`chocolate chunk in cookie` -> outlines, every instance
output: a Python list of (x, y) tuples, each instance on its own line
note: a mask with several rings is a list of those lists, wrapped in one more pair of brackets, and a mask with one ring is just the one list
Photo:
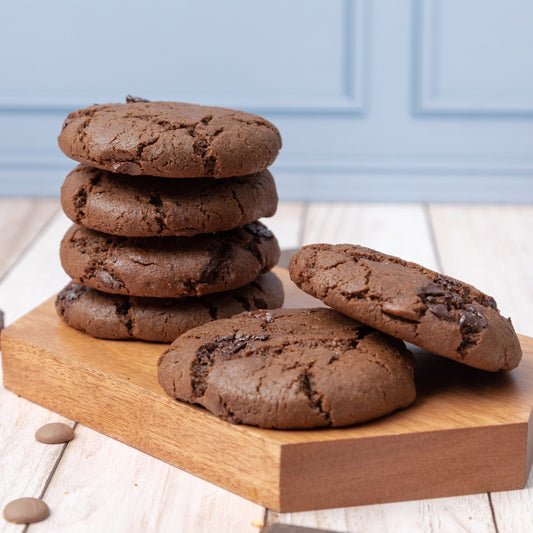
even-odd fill
[(290, 278), (303, 290), (343, 313), (387, 333), (438, 354), (477, 368), (491, 371), (510, 370), (519, 364), (522, 354), (520, 344), (510, 320), (501, 316), (493, 299), (470, 285), (413, 263), (360, 246), (345, 244), (314, 244), (305, 247), (293, 256), (290, 263)]
[(134, 339), (170, 343), (187, 330), (216, 319), (227, 318), (244, 311), (280, 307), (283, 302), (283, 290), (281, 282), (273, 272), (267, 272), (245, 286), (234, 290), (197, 297), (188, 297), (179, 299), (161, 298), (147, 298), (104, 293), (72, 282), (59, 293), (56, 300), (56, 309), (59, 315), (67, 325), (96, 337), (111, 339)]
[(160, 358), (158, 365), (158, 379), (166, 392), (179, 400), (202, 405), (219, 417), (231, 422), (248, 424), (268, 428), (305, 428), (346, 426), (383, 416), (411, 404), (415, 398), (415, 388), (413, 379), (414, 359), (402, 342), (351, 319), (330, 308), (246, 312), (228, 319), (215, 321), (191, 330), (179, 337)]
[(281, 147), (281, 138), (278, 130), (267, 120), (249, 113), (223, 108), (173, 102), (147, 102), (136, 99), (127, 103), (96, 105), (70, 113), (66, 119), (58, 139), (60, 148), (68, 157), (91, 166), (123, 174), (182, 178), (187, 177), (211, 177), (218, 178), (249, 175), (261, 171), (273, 163)]
[(276, 211), (278, 199), (274, 180), (269, 171), (265, 170), (253, 175), (216, 180), (212, 178), (171, 180), (157, 177), (135, 177), (113, 173), (79, 164), (66, 178), (61, 189), (61, 203), (64, 211), (71, 220), (86, 227), (109, 234), (131, 237), (170, 236), (189, 236), (197, 234), (225, 231), (250, 223), (260, 218), (272, 216)]

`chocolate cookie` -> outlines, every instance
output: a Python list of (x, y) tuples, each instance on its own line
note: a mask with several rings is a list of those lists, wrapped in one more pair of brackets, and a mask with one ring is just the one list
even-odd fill
[(269, 272), (260, 276), (250, 284), (234, 290), (197, 297), (188, 297), (180, 299), (162, 298), (148, 298), (109, 294), (71, 282), (57, 295), (56, 306), (57, 313), (67, 325), (96, 337), (110, 339), (136, 339), (169, 343), (187, 330), (216, 319), (227, 318), (245, 311), (280, 307), (283, 302), (283, 288), (280, 280), (274, 273)]
[(74, 224), (67, 232), (61, 243), (60, 256), (64, 270), (77, 283), (110, 293), (150, 297), (177, 298), (188, 296), (196, 296), (239, 288), (253, 281), (259, 274), (269, 271), (276, 263), (280, 254), (278, 243), (273, 234), (261, 223), (255, 222), (229, 231), (212, 234), (202, 234), (189, 237), (168, 237), (130, 238), (106, 235)]
[(216, 180), (212, 178), (171, 180), (157, 177), (133, 177), (80, 165), (68, 174), (61, 190), (61, 203), (64, 211), (70, 219), (89, 228), (109, 234), (132, 237), (167, 236), (190, 236), (195, 234), (225, 231), (254, 221), (260, 218), (272, 216), (276, 210), (278, 199), (274, 180), (268, 170), (249, 176)]
[(213, 177), (217, 178), (248, 175), (261, 171), (273, 163), (281, 147), (281, 138), (278, 130), (271, 123), (256, 115), (230, 109), (173, 102), (147, 102), (133, 99), (124, 104), (96, 105), (68, 114), (58, 139), (60, 148), (68, 157), (91, 166), (118, 173), (167, 177)]
[(303, 290), (343, 313), (389, 334), (417, 345), (435, 353), (474, 367), (491, 371), (510, 370), (518, 365), (522, 354), (520, 345), (510, 320), (501, 316), (493, 299), (472, 286), (413, 263), (366, 248), (347, 244), (315, 244), (305, 247), (292, 257), (289, 268), (291, 279)]
[(189, 331), (176, 339), (160, 359), (158, 365), (158, 379), (167, 393), (179, 400), (202, 405), (219, 417), (231, 422), (249, 424), (267, 428), (304, 428), (351, 425), (385, 415), (397, 409), (410, 405), (415, 400), (415, 388), (413, 379), (414, 359), (403, 343), (330, 309), (320, 308), (246, 312), (228, 319), (214, 321)]

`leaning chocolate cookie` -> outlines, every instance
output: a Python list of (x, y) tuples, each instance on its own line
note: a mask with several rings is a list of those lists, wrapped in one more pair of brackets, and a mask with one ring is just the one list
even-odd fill
[(261, 223), (255, 222), (226, 232), (196, 235), (191, 237), (167, 237), (131, 238), (112, 236), (74, 224), (67, 232), (61, 243), (60, 256), (64, 270), (77, 283), (108, 293), (161, 298), (179, 298), (187, 296), (196, 296), (236, 289), (253, 281), (259, 274), (267, 272), (277, 263), (280, 253), (278, 242), (272, 233)]
[(109, 294), (71, 282), (58, 295), (55, 303), (58, 314), (67, 325), (98, 338), (115, 339), (137, 339), (158, 342), (169, 343), (188, 330), (216, 319), (227, 318), (245, 311), (267, 308), (277, 308), (283, 304), (283, 289), (280, 279), (272, 272), (268, 272), (247, 285), (236, 290), (196, 297), (188, 297), (180, 299), (162, 298), (148, 298)]
[(178, 338), (161, 357), (158, 364), (158, 380), (167, 393), (178, 400), (202, 405), (219, 417), (234, 423), (248, 424), (266, 428), (302, 428), (346, 426), (383, 416), (411, 404), (415, 400), (414, 359), (402, 342), (351, 319), (330, 308), (246, 312), (228, 319), (214, 321), (189, 331)]
[(217, 178), (249, 175), (265, 169), (274, 162), (281, 147), (281, 138), (278, 129), (265, 119), (249, 113), (223, 108), (173, 102), (152, 102), (130, 99), (128, 103), (96, 105), (70, 113), (66, 119), (58, 139), (60, 148), (68, 157), (91, 166), (123, 174), (169, 177), (213, 177)]
[(435, 353), (474, 367), (490, 371), (511, 370), (519, 364), (522, 354), (520, 344), (511, 322), (499, 314), (495, 300), (468, 284), (413, 263), (360, 246), (347, 244), (313, 244), (305, 247), (291, 258), (289, 269), (291, 278), (302, 290), (318, 298), (335, 309), (364, 323)]
[(272, 216), (276, 211), (278, 199), (274, 180), (269, 171), (265, 170), (253, 175), (216, 180), (212, 178), (172, 180), (158, 177), (135, 177), (113, 173), (79, 164), (66, 178), (61, 189), (61, 204), (66, 215), (75, 222), (95, 230), (110, 234), (131, 237), (170, 236), (189, 236), (197, 234), (225, 231), (250, 223), (260, 218)]

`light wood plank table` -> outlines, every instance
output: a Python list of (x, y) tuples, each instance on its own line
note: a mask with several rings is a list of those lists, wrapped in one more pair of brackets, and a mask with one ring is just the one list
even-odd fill
[[(453, 532), (458, 531), (512, 533), (533, 531), (533, 477), (524, 490), (301, 513), (274, 513), (85, 427), (76, 424), (10, 393), (0, 387), (0, 507), (16, 497), (27, 496), (43, 497), (53, 511), (48, 520), (25, 528), (32, 532), (215, 532), (259, 532), (263, 525), (276, 522), (350, 532)], [(277, 235), (283, 249), (314, 242), (347, 242), (358, 243), (420, 263), (471, 283), (495, 297), (504, 315), (511, 316), (517, 332), (533, 337), (531, 302), (533, 298), (533, 206), (519, 206), (388, 204), (320, 204), (282, 203), (277, 214), (266, 223)], [(58, 251), (59, 241), (70, 223), (60, 211), (57, 200), (0, 199), (0, 307), (5, 313), (7, 325), (59, 290), (68, 281), (59, 264)], [(69, 445), (50, 446), (36, 443), (33, 432), (44, 423), (61, 420), (75, 427), (76, 437)], [(24, 531), (25, 527), (0, 522), (0, 531)]]

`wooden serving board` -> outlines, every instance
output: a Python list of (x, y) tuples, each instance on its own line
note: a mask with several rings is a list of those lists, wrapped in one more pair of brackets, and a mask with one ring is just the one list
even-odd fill
[[(1, 344), (5, 387), (21, 396), (264, 506), (279, 511), (297, 511), (517, 489), (524, 488), (530, 470), (533, 433), (530, 418), (533, 405), (533, 339), (521, 336), (524, 358), (519, 368), (507, 374), (483, 372), (425, 352), (417, 351), (418, 367), (416, 377), (418, 398), (412, 407), (372, 422), (350, 428), (314, 430), (268, 430), (226, 423), (202, 408), (174, 401), (163, 392), (156, 378), (156, 361), (166, 345), (142, 342), (98, 340), (65, 326), (56, 315), (50, 299), (2, 331)], [(290, 284), (286, 271), (277, 269), (287, 289), (286, 307), (314, 306), (316, 302)]]

